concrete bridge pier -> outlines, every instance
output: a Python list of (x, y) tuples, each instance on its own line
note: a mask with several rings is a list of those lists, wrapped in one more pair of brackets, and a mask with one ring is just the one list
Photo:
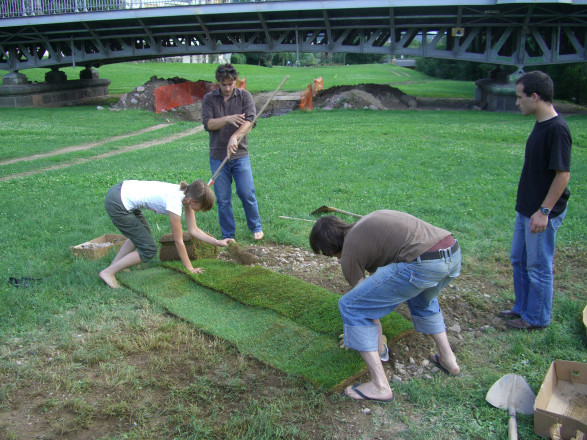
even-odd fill
[(80, 73), (80, 80), (68, 80), (65, 72), (55, 68), (45, 74), (45, 81), (41, 83), (30, 83), (25, 75), (17, 71), (11, 71), (3, 77), (0, 89), (0, 107), (55, 107), (79, 104), (96, 99), (108, 97), (110, 81), (106, 79), (99, 79), (99, 71), (91, 66), (87, 66)]
[(510, 73), (501, 70), (499, 66), (491, 72), (489, 78), (480, 79), (476, 81), (475, 99), (480, 107), (484, 110), (500, 112), (517, 112), (519, 111), (516, 105), (516, 89), (515, 82), (524, 72), (521, 66), (516, 72)]
[(3, 80), (2, 84), (6, 86), (19, 85), (23, 85), (28, 84), (28, 79), (25, 74), (20, 73), (17, 71), (13, 71), (3, 76)]
[(67, 77), (65, 73), (66, 72), (60, 71), (58, 68), (54, 67), (50, 71), (45, 74), (45, 82), (49, 84), (54, 84), (58, 83), (65, 82), (67, 81)]
[(90, 80), (99, 79), (99, 74), (98, 70), (93, 68), (90, 66), (86, 66), (84, 70), (80, 72), (80, 79), (85, 80)]

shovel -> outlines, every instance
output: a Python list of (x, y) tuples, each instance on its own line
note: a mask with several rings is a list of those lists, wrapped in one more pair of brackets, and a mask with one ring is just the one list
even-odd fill
[(486, 401), (495, 407), (507, 410), (509, 415), (508, 436), (509, 440), (518, 440), (517, 423), (516, 414), (519, 413), (528, 415), (533, 414), (533, 407), (535, 399), (535, 395), (523, 377), (516, 374), (509, 374), (504, 376), (496, 382), (493, 385), (489, 390), (486, 397)]
[(334, 207), (330, 207), (324, 205), (310, 213), (313, 215), (324, 212), (335, 212), (344, 214), (359, 218), (363, 217), (362, 216), (362, 215), (355, 214), (350, 212), (341, 210)]

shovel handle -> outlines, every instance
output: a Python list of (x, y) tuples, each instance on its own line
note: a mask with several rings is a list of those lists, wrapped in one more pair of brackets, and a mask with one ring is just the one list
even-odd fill
[(335, 208), (333, 210), (336, 212), (344, 214), (358, 218), (362, 218), (364, 216), (357, 214), (346, 211)]
[(508, 439), (511, 440), (518, 440), (517, 420), (516, 417), (516, 410), (512, 408), (509, 408), (508, 412), (509, 416), (508, 431)]
[(313, 220), (306, 219), (293, 217), (283, 216), (278, 216), (279, 218), (286, 219), (297, 220), (309, 222), (314, 223), (316, 222)]
[(228, 155), (223, 161), (216, 171), (213, 175), (209, 182), (208, 181), (208, 186), (211, 186), (214, 182), (219, 173), (222, 168), (226, 163), (228, 160)]

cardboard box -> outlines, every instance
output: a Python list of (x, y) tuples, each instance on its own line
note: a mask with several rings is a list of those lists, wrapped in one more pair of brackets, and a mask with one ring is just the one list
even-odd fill
[(560, 432), (562, 440), (568, 440), (576, 436), (578, 431), (587, 434), (587, 364), (562, 360), (557, 360), (551, 364), (534, 403), (534, 432), (539, 436), (551, 437), (551, 426), (561, 423)]
[(127, 238), (123, 235), (117, 234), (105, 234), (103, 235), (78, 245), (70, 247), (71, 252), (78, 257), (95, 260), (105, 256), (113, 249), (118, 250)]

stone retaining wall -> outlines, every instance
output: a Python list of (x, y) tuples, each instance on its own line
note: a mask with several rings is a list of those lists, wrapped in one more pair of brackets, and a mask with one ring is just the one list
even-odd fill
[(110, 79), (80, 79), (54, 83), (23, 84), (13, 85), (6, 85), (0, 86), (0, 107), (57, 107), (67, 105), (77, 104), (97, 98), (107, 98), (109, 94)]

